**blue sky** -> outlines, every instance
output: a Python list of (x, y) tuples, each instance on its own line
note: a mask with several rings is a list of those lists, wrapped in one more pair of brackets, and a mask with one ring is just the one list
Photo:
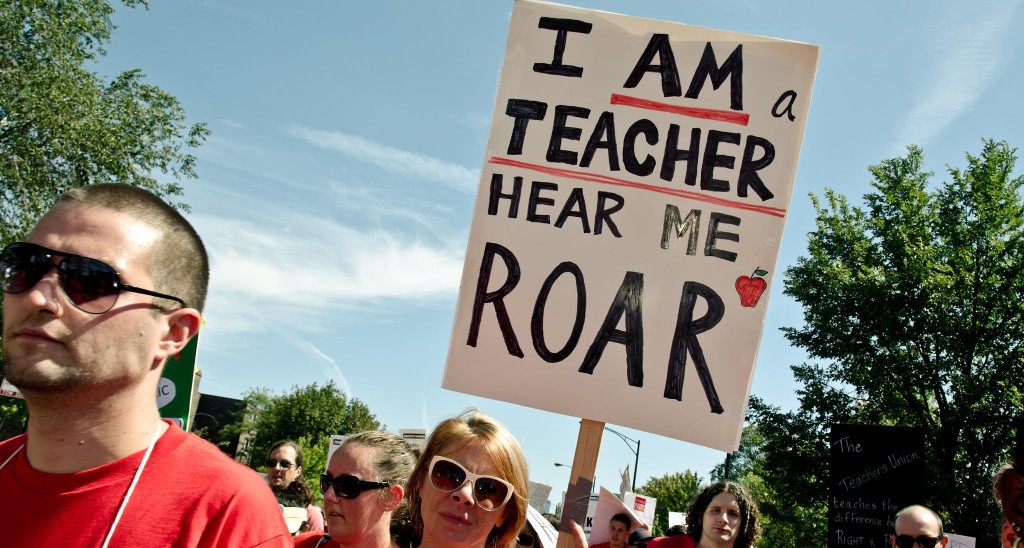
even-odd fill
[[(97, 70), (107, 75), (136, 66), (182, 102), (192, 121), (207, 121), (214, 134), (198, 152), (200, 180), (187, 182), (185, 200), (212, 256), (212, 286), (199, 353), (203, 392), (236, 398), (252, 386), (284, 391), (294, 385), (332, 381), (367, 404), (390, 429), (429, 427), (473, 405), (503, 421), (520, 439), (530, 460), (532, 479), (563, 489), (570, 473), (552, 463), (572, 463), (579, 419), (447, 391), (440, 388), (474, 201), (513, 1), (240, 2), (155, 0), (150, 10), (120, 9), (114, 19), (119, 26)], [(808, 195), (831, 187), (859, 202), (870, 181), (867, 166), (901, 153), (910, 142), (922, 145), (936, 184), (947, 180), (946, 164), (962, 168), (964, 152), (977, 153), (984, 136), (1024, 145), (1020, 96), (1024, 71), (1019, 30), (1024, 24), (1022, 0), (862, 2), (719, 0), (579, 0), (572, 5), (815, 44), (822, 50), (799, 166), (753, 384), (753, 393), (786, 409), (797, 403), (789, 367), (806, 359), (778, 331), (801, 322), (800, 307), (782, 294), (782, 272), (804, 251), (814, 215)], [(626, 436), (641, 440), (638, 485), (649, 477), (690, 469), (705, 478), (724, 453), (621, 427)], [(598, 463), (597, 482), (617, 491), (618, 471), (635, 459), (627, 444), (606, 433)]]

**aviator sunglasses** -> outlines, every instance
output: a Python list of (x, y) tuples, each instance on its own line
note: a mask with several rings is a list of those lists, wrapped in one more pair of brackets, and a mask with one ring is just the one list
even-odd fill
[(272, 459), (268, 458), (265, 464), (268, 469), (278, 468), (278, 466), (282, 469), (287, 470), (291, 469), (295, 464), (291, 462), (286, 460), (280, 460)]
[[(19, 242), (7, 245), (0, 254), (0, 287), (5, 293), (14, 294), (21, 293), (32, 288), (52, 269), (56, 269), (59, 284), (63, 292), (76, 308), (90, 314), (102, 314), (112, 309), (121, 291), (127, 291), (174, 301), (187, 308), (186, 303), (180, 298), (122, 283), (118, 272), (112, 267), (96, 259), (51, 250), (33, 243)], [(57, 262), (54, 257), (61, 257)]]
[(468, 481), (472, 484), (473, 495), (477, 506), (486, 511), (494, 511), (501, 507), (511, 498), (514, 489), (510, 483), (497, 477), (475, 474), (467, 470), (459, 463), (451, 459), (441, 456), (434, 456), (431, 462), (428, 474), (432, 486), (441, 491), (453, 492), (459, 489)]
[(919, 547), (926, 548), (933, 548), (938, 545), (938, 544), (942, 537), (934, 537), (923, 535), (915, 537), (908, 535), (896, 535), (894, 539), (896, 546), (900, 548), (913, 548), (916, 542)]
[(335, 495), (341, 498), (353, 499), (359, 496), (365, 491), (383, 489), (391, 486), (387, 481), (381, 482), (363, 480), (351, 475), (345, 474), (334, 477), (328, 472), (320, 475), (320, 486), (321, 494), (326, 495), (328, 489), (333, 487)]

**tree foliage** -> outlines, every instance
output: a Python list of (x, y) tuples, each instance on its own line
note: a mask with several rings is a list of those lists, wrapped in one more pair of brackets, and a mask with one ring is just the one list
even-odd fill
[[(1006, 143), (984, 140), (980, 155), (966, 154), (966, 168), (947, 167), (950, 181), (932, 187), (932, 174), (923, 171), (923, 151), (912, 145), (904, 155), (870, 167), (873, 190), (864, 196), (864, 207), (852, 206), (844, 196), (827, 189), (824, 200), (811, 196), (817, 213), (815, 230), (809, 234), (807, 254), (786, 271), (785, 292), (803, 306), (804, 325), (783, 329), (788, 340), (808, 353), (815, 362), (793, 367), (796, 378), (801, 385), (799, 409), (785, 414), (753, 398), (750, 413), (764, 439), (763, 479), (778, 493), (800, 497), (803, 508), (827, 507), (828, 427), (836, 422), (913, 426), (925, 429), (927, 478), (925, 502), (945, 516), (948, 530), (977, 537), (981, 545), (996, 544), (1000, 521), (991, 499), (991, 474), (1004, 459), (1022, 403), (1019, 381), (1024, 371), (1024, 203), (1019, 192), (1024, 178), (1013, 175), (1017, 152)], [(824, 545), (824, 534), (813, 543), (799, 545)]]
[(701, 479), (693, 471), (687, 470), (681, 473), (673, 473), (658, 477), (652, 477), (642, 486), (637, 489), (637, 493), (642, 495), (656, 498), (655, 521), (653, 525), (652, 533), (656, 536), (662, 535), (668, 528), (668, 511), (685, 512), (701, 488)]
[[(88, 66), (105, 53), (104, 47), (115, 27), (110, 18), (114, 10), (108, 0), (11, 0), (0, 3), (0, 159), (0, 244), (21, 239), (62, 192), (74, 187), (103, 182), (121, 182), (144, 187), (166, 198), (183, 194), (178, 178), (195, 178), (195, 159), (187, 150), (200, 145), (210, 133), (204, 124), (187, 125), (184, 110), (174, 96), (145, 81), (141, 69), (127, 70), (107, 81)], [(122, 0), (127, 7), (146, 6), (145, 0)], [(187, 205), (178, 202), (175, 206), (187, 210)]]
[[(814, 409), (783, 413), (752, 396), (748, 414), (751, 424), (744, 429), (739, 450), (734, 454), (729, 479), (744, 484), (756, 500), (761, 514), (763, 536), (758, 546), (762, 548), (786, 548), (794, 546), (824, 546), (827, 533), (828, 421), (818, 420)], [(712, 480), (724, 479), (723, 467), (719, 466), (712, 471)]]
[(27, 412), (24, 399), (0, 396), (0, 440), (4, 440), (23, 433), (25, 428), (25, 422), (27, 418)]
[(248, 391), (243, 398), (252, 420), (244, 421), (242, 416), (235, 424), (226, 427), (240, 433), (247, 432), (251, 435), (243, 451), (242, 459), (255, 469), (265, 472), (264, 461), (274, 443), (283, 439), (291, 439), (297, 441), (305, 457), (304, 475), (314, 477), (325, 468), (330, 435), (338, 434), (345, 435), (367, 430), (381, 430), (383, 426), (365, 404), (357, 398), (348, 398), (332, 381), (322, 386), (315, 383), (304, 386), (293, 386), (290, 392), (275, 396), (268, 388), (258, 388)]

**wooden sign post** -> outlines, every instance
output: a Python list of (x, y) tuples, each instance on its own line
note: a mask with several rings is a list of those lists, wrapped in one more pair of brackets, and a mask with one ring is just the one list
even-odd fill
[[(570, 481), (566, 493), (566, 499), (564, 503), (562, 521), (563, 525), (559, 529), (558, 548), (572, 548), (573, 544), (571, 535), (567, 531), (566, 522), (571, 519), (582, 525), (586, 515), (586, 507), (594, 482), (597, 461), (605, 423), (586, 419), (581, 419), (576, 449), (570, 474)], [(583, 508), (582, 514), (576, 510), (569, 510), (571, 504), (575, 508)], [(582, 506), (579, 503), (582, 496)]]

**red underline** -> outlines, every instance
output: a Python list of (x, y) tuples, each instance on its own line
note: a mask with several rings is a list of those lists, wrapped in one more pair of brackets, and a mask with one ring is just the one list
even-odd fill
[(528, 163), (501, 157), (491, 157), (488, 163), (500, 165), (510, 166), (565, 178), (650, 191), (694, 200), (727, 207), (751, 211), (781, 218), (786, 216), (786, 209), (767, 206), (762, 206), (736, 201), (719, 198), (696, 192), (638, 183), (603, 175)]
[(612, 93), (609, 103), (665, 112), (696, 118), (720, 121), (746, 126), (749, 121), (749, 114), (738, 112), (673, 105), (649, 100)]

